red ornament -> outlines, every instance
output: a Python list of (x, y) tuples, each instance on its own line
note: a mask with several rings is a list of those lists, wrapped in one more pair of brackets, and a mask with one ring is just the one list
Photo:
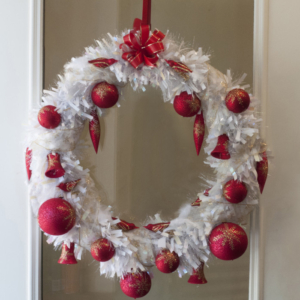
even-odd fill
[(89, 130), (91, 139), (96, 153), (98, 152), (98, 148), (100, 140), (100, 132), (101, 134), (100, 128), (100, 124), (96, 108), (95, 110), (92, 110), (91, 114), (93, 118), (89, 123)]
[(197, 155), (199, 155), (202, 145), (204, 137), (205, 131), (205, 125), (203, 116), (203, 112), (200, 113), (202, 114), (197, 114), (195, 119), (193, 133), (194, 137), (194, 141), (196, 149)]
[(101, 68), (106, 68), (112, 65), (118, 61), (114, 59), (98, 58), (93, 60), (87, 61), (92, 64), (96, 67)]
[(258, 162), (257, 163), (256, 167), (257, 175), (257, 180), (260, 188), (260, 192), (262, 193), (267, 179), (268, 173), (268, 160), (266, 152), (263, 152), (262, 155), (262, 160)]
[(228, 202), (233, 203), (239, 203), (243, 201), (246, 197), (248, 192), (247, 189), (246, 185), (242, 182), (232, 179), (225, 184), (223, 190), (223, 195)]
[(193, 270), (193, 274), (190, 277), (188, 281), (188, 283), (193, 284), (206, 284), (207, 282), (207, 281), (204, 274), (204, 264), (205, 263), (201, 262), (198, 268)]
[(32, 150), (31, 150), (28, 148), (26, 148), (26, 153), (25, 160), (26, 168), (28, 179), (29, 180), (30, 180), (32, 173), (31, 169), (30, 168), (32, 157)]
[(48, 129), (53, 129), (59, 126), (60, 122), (61, 122), (61, 118), (60, 114), (56, 111), (56, 107), (51, 105), (48, 105), (41, 108), (38, 114), (38, 120), (41, 126)]
[(215, 148), (211, 153), (212, 156), (219, 159), (223, 160), (227, 160), (231, 157), (229, 152), (228, 151), (228, 147), (229, 139), (227, 135), (225, 134), (221, 135), (218, 138), (217, 144)]
[(113, 106), (117, 103), (119, 96), (118, 90), (115, 85), (110, 84), (104, 81), (99, 83), (95, 85), (91, 93), (91, 98), (95, 105), (101, 108), (109, 108)]
[(153, 224), (149, 224), (146, 226), (143, 227), (153, 232), (156, 232), (161, 231), (161, 232), (165, 229), (169, 227), (170, 222), (165, 222), (167, 223), (159, 223)]
[(105, 238), (101, 238), (92, 243), (91, 248), (91, 253), (94, 259), (100, 262), (105, 262), (109, 260), (114, 256), (115, 252), (115, 248), (111, 242)]
[(61, 198), (53, 198), (44, 202), (40, 207), (38, 213), (38, 220), (40, 228), (46, 233), (52, 235), (62, 235), (66, 233), (74, 227), (76, 219), (76, 214), (74, 209), (70, 203)]
[(172, 60), (166, 60), (166, 61), (172, 69), (176, 72), (182, 77), (186, 80), (189, 78), (189, 73), (192, 73), (192, 70), (191, 70), (184, 64), (180, 62), (176, 62)]
[(222, 260), (233, 260), (238, 258), (243, 255), (247, 248), (248, 243), (248, 239), (245, 231), (241, 227), (236, 224), (232, 223), (223, 223), (213, 229), (211, 233), (209, 238), (210, 248), (211, 252), (218, 258)]
[(197, 198), (197, 200), (192, 203), (191, 206), (200, 206), (202, 201), (202, 200), (199, 199), (201, 198)]
[(197, 114), (201, 108), (201, 104), (200, 100), (197, 96), (193, 94), (189, 94), (186, 92), (182, 92), (182, 93), (174, 98), (174, 102), (173, 105), (176, 112), (180, 115), (184, 117), (191, 117)]
[(132, 298), (137, 299), (135, 298), (140, 298), (148, 294), (151, 288), (151, 279), (148, 273), (146, 272), (141, 272), (137, 273), (127, 273), (120, 281), (120, 287), (124, 294)]
[(62, 248), (62, 252), (60, 257), (58, 261), (59, 264), (77, 264), (76, 257), (75, 259), (74, 252), (74, 243), (70, 243), (70, 248), (66, 245), (68, 244), (63, 244)]
[(248, 108), (250, 104), (250, 98), (248, 93), (242, 89), (234, 89), (230, 91), (229, 92), (225, 99), (226, 107), (227, 107), (229, 111), (231, 111), (235, 113), (241, 113), (248, 109)]
[(155, 262), (158, 269), (160, 271), (163, 273), (171, 273), (175, 271), (178, 267), (180, 262), (180, 260), (178, 256), (173, 250), (172, 254), (168, 249), (163, 249), (156, 257)]
[(65, 172), (65, 171), (62, 167), (60, 161), (60, 155), (57, 153), (53, 155), (51, 153), (47, 155), (48, 163), (48, 167), (45, 173), (46, 176), (50, 178), (58, 178), (64, 176)]
[(57, 187), (66, 192), (71, 192), (77, 185), (80, 181), (82, 179), (79, 179), (77, 180), (65, 183), (60, 183)]
[[(124, 231), (128, 231), (139, 228), (140, 227), (136, 227), (134, 223), (129, 223), (125, 221), (120, 219), (120, 220), (121, 221), (116, 224), (118, 228), (123, 230)], [(113, 220), (115, 220), (118, 218), (112, 217)]]
[(205, 196), (209, 196), (209, 191), (212, 189), (210, 188), (209, 188), (205, 190), (203, 194)]

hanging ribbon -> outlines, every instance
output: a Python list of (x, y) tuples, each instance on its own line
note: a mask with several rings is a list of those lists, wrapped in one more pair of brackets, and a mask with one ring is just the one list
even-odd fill
[(122, 58), (127, 61), (135, 68), (137, 68), (143, 63), (148, 66), (152, 67), (156, 67), (156, 63), (158, 60), (157, 54), (164, 51), (164, 46), (162, 42), (165, 36), (163, 33), (156, 29), (149, 38), (150, 30), (150, 25), (140, 25), (140, 31), (138, 34), (136, 23), (134, 24), (135, 29), (130, 31), (131, 32), (123, 37), (124, 43), (120, 45), (120, 49), (125, 43), (131, 50), (123, 53)]

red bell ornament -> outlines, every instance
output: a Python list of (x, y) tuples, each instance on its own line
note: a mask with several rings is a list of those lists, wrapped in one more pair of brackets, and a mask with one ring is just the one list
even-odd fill
[(248, 109), (248, 108), (250, 104), (250, 98), (248, 93), (242, 89), (234, 89), (230, 91), (229, 91), (225, 99), (225, 103), (228, 110), (233, 112), (234, 113), (241, 113)]
[(259, 186), (261, 194), (262, 193), (267, 179), (268, 173), (268, 160), (266, 152), (263, 152), (262, 155), (262, 160), (258, 162), (257, 163), (256, 167), (257, 175), (257, 179)]
[(202, 114), (197, 114), (195, 119), (194, 126), (193, 134), (194, 138), (194, 141), (196, 149), (197, 155), (199, 155), (202, 145), (204, 137), (205, 131), (205, 125), (203, 116), (203, 112), (200, 113)]
[(67, 192), (71, 192), (77, 185), (80, 181), (82, 179), (78, 179), (78, 180), (71, 181), (66, 183), (60, 183), (57, 187), (61, 189), (63, 191)]
[(45, 173), (46, 176), (50, 178), (58, 178), (64, 176), (65, 172), (65, 171), (61, 165), (60, 160), (60, 156), (57, 152), (56, 154), (51, 154), (51, 153), (47, 155), (48, 163), (48, 167)]
[(198, 207), (201, 205), (202, 200), (199, 199), (201, 198), (197, 198), (197, 200), (192, 203), (191, 206)]
[(48, 105), (41, 108), (38, 114), (38, 120), (41, 126), (48, 129), (53, 129), (59, 126), (60, 122), (61, 122), (61, 118), (60, 114), (56, 111), (56, 107), (51, 105)]
[(31, 150), (28, 148), (26, 148), (25, 162), (26, 168), (28, 179), (29, 180), (30, 180), (32, 173), (31, 169), (30, 168), (32, 157), (32, 150)]
[(118, 61), (112, 58), (110, 59), (102, 58), (98, 58), (93, 60), (87, 61), (92, 64), (96, 67), (102, 69), (106, 68), (112, 65)]
[(77, 262), (74, 253), (74, 243), (70, 243), (70, 248), (66, 245), (68, 244), (63, 244), (62, 248), (62, 252), (60, 257), (58, 261), (59, 264), (77, 264)]
[(227, 160), (231, 157), (229, 152), (228, 151), (228, 147), (229, 139), (227, 135), (225, 134), (218, 136), (218, 139), (217, 144), (215, 148), (211, 153), (211, 156), (223, 160)]
[(163, 223), (149, 224), (146, 226), (143, 227), (153, 232), (159, 232), (157, 231), (163, 232), (163, 230), (169, 227), (170, 223), (171, 222), (167, 222)]
[(99, 83), (95, 85), (91, 93), (91, 97), (94, 104), (100, 108), (109, 108), (113, 106), (117, 103), (119, 96), (118, 90), (115, 85), (110, 84), (104, 81)]
[[(134, 223), (130, 223), (120, 219), (120, 222), (119, 222), (115, 225), (120, 229), (124, 231), (130, 231), (138, 228), (140, 227), (137, 227)], [(118, 218), (112, 217), (113, 220), (115, 220)]]
[(74, 209), (70, 203), (61, 198), (53, 198), (44, 202), (40, 207), (38, 213), (38, 222), (40, 227), (44, 232), (48, 234), (57, 236), (58, 235), (62, 235), (66, 233), (74, 227), (76, 219), (76, 213)]
[(201, 262), (198, 268), (193, 270), (193, 274), (190, 277), (188, 281), (188, 283), (193, 284), (206, 284), (207, 282), (207, 281), (204, 274), (204, 264), (205, 263)]
[(239, 203), (243, 201), (246, 197), (248, 192), (247, 189), (246, 185), (242, 182), (232, 179), (225, 184), (223, 190), (223, 195), (226, 200), (231, 203)]
[(201, 103), (199, 98), (194, 94), (189, 94), (185, 91), (179, 95), (174, 98), (174, 102), (173, 105), (176, 112), (180, 115), (184, 117), (191, 117), (196, 115), (199, 111), (201, 107)]
[(96, 109), (91, 112), (91, 116), (94, 118), (89, 122), (89, 130), (91, 139), (96, 153), (98, 152), (98, 150), (100, 139), (100, 133), (101, 135), (100, 127), (100, 123), (99, 118), (97, 112), (97, 110)]
[(156, 257), (155, 262), (158, 269), (160, 271), (163, 273), (171, 273), (175, 271), (178, 267), (180, 263), (180, 260), (178, 256), (174, 251), (172, 252), (171, 252), (167, 249), (163, 249)]
[(218, 258), (222, 260), (233, 260), (238, 258), (243, 255), (247, 248), (248, 244), (248, 239), (246, 233), (239, 225), (233, 223), (224, 223), (219, 225), (213, 229), (211, 233), (209, 238), (210, 248), (211, 252)]
[(151, 279), (148, 273), (146, 272), (139, 272), (137, 273), (129, 273), (124, 276), (120, 281), (120, 287), (124, 294), (132, 298), (137, 299), (135, 298), (140, 298), (148, 294), (151, 288)]
[(105, 238), (101, 238), (92, 243), (91, 248), (91, 253), (94, 259), (100, 262), (105, 262), (109, 260), (114, 256), (115, 252), (115, 248), (111, 242)]

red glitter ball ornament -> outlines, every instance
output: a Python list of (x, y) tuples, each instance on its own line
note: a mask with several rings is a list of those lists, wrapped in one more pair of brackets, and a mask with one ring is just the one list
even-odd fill
[(175, 271), (178, 267), (180, 262), (180, 260), (178, 256), (173, 250), (172, 254), (168, 249), (163, 249), (156, 257), (155, 262), (158, 269), (160, 271), (163, 273), (171, 273)]
[(62, 248), (62, 252), (59, 260), (58, 261), (59, 264), (77, 264), (76, 257), (75, 259), (74, 252), (74, 243), (70, 243), (70, 248), (66, 245), (68, 244), (63, 244)]
[(209, 238), (210, 248), (211, 252), (218, 258), (222, 260), (233, 260), (238, 258), (243, 255), (247, 248), (248, 244), (248, 239), (246, 233), (239, 225), (233, 223), (224, 223), (219, 225), (213, 229), (211, 233)]
[(51, 105), (48, 105), (41, 108), (38, 114), (38, 120), (41, 126), (48, 129), (53, 129), (59, 126), (60, 122), (61, 122), (61, 118), (60, 114), (56, 111), (56, 107)]
[(138, 273), (129, 273), (124, 276), (120, 281), (120, 287), (124, 294), (132, 298), (137, 299), (135, 298), (140, 298), (148, 294), (151, 288), (151, 279), (148, 273), (146, 272), (140, 272)]
[(119, 96), (118, 89), (113, 85), (106, 82), (101, 82), (97, 84), (96, 84), (93, 89), (91, 93), (91, 98), (95, 105), (101, 108), (109, 108), (113, 106), (117, 103)]
[(76, 219), (76, 214), (74, 209), (70, 203), (61, 198), (53, 198), (44, 202), (40, 207), (38, 213), (38, 220), (40, 228), (46, 233), (52, 235), (62, 235), (66, 233), (74, 227)]
[(247, 189), (246, 185), (242, 182), (232, 179), (225, 184), (223, 190), (223, 195), (228, 202), (233, 203), (239, 203), (243, 201), (246, 197), (248, 192)]
[(91, 253), (94, 259), (100, 262), (105, 262), (109, 260), (114, 256), (115, 252), (115, 248), (111, 242), (107, 239), (105, 238), (101, 238), (92, 243), (91, 248)]
[(184, 117), (191, 117), (196, 115), (199, 111), (201, 107), (201, 103), (199, 98), (195, 95), (193, 94), (189, 94), (186, 92), (182, 92), (182, 93), (174, 98), (174, 102), (173, 105), (176, 112), (180, 115)]
[(193, 274), (190, 277), (188, 281), (188, 283), (193, 284), (206, 284), (207, 282), (207, 281), (204, 274), (204, 264), (205, 263), (201, 262), (198, 268), (193, 270)]
[(241, 113), (248, 109), (248, 108), (250, 104), (250, 98), (248, 93), (242, 89), (234, 89), (230, 91), (229, 92), (225, 99), (225, 103), (228, 110), (233, 112), (236, 113)]

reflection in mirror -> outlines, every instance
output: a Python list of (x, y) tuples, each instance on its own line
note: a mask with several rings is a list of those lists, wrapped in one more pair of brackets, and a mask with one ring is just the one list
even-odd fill
[[(115, 107), (109, 110), (101, 120), (101, 141), (97, 156), (91, 146), (88, 150), (82, 163), (84, 167), (89, 168), (99, 190), (102, 203), (113, 206), (115, 214), (140, 226), (148, 216), (160, 212), (163, 219), (172, 218), (183, 203), (195, 201), (195, 194), (207, 188), (200, 176), (213, 177), (210, 168), (204, 164), (205, 157), (202, 150), (198, 157), (195, 152), (192, 133), (193, 119), (183, 118), (176, 114), (172, 105), (163, 102), (161, 92), (149, 86), (145, 93), (134, 92), (128, 84), (125, 89), (125, 99), (119, 108)], [(184, 38), (194, 50), (201, 46), (204, 51), (211, 54), (211, 64), (223, 72), (231, 67), (235, 75), (248, 74), (246, 82), (252, 85), (253, 7), (253, 0), (163, 0), (152, 0), (152, 27), (165, 32), (169, 29), (174, 34)], [(131, 28), (133, 18), (141, 16), (142, 0), (45, 0), (45, 78), (44, 87), (48, 88), (55, 83), (56, 75), (63, 71), (63, 65), (73, 57), (81, 55), (84, 48), (107, 33), (116, 34), (125, 28)], [(212, 259), (205, 273), (209, 284), (198, 286), (187, 284), (188, 276), (180, 279), (176, 273), (165, 275), (155, 269), (152, 290), (144, 299), (193, 299), (200, 296), (204, 300), (245, 300), (248, 296), (249, 250), (239, 259), (230, 263)], [(100, 297), (107, 299), (125, 299), (116, 279), (107, 279), (99, 275), (99, 265), (88, 252), (84, 254), (82, 260), (76, 265), (61, 265), (57, 264), (61, 251), (53, 251), (53, 247), (47, 244), (44, 237), (43, 248), (43, 300), (73, 299), (88, 300)], [(84, 133), (87, 143), (91, 145), (87, 127)]]

